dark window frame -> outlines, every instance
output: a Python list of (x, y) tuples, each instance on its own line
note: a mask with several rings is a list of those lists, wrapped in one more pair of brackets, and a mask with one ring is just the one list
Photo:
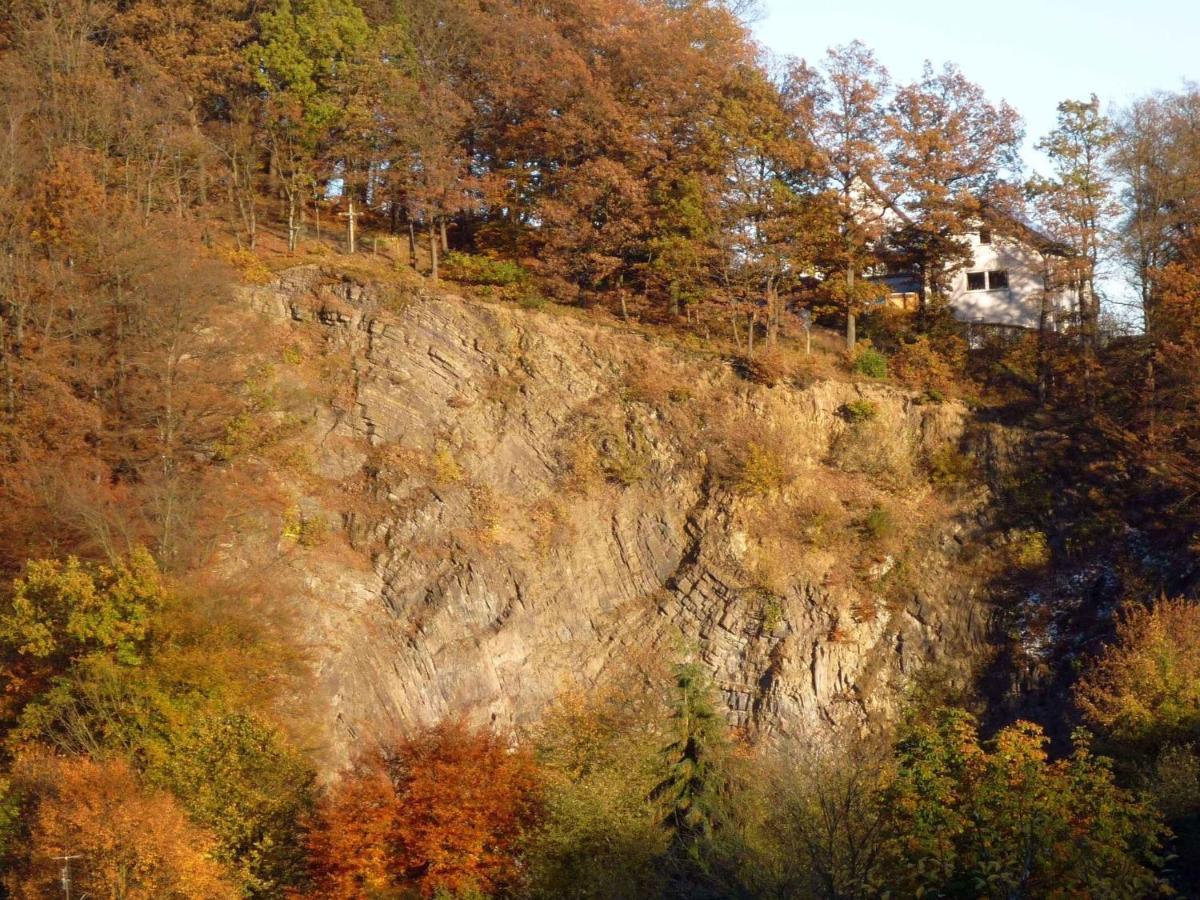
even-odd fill
[(977, 291), (983, 291), (987, 290), (987, 273), (983, 271), (977, 272), (967, 272), (967, 290), (972, 292)]
[(1009, 274), (1007, 270), (991, 270), (987, 272), (988, 290), (1007, 290), (1010, 286)]
[(993, 241), (993, 236), (991, 228), (985, 227), (981, 227), (978, 233), (980, 245), (990, 245)]

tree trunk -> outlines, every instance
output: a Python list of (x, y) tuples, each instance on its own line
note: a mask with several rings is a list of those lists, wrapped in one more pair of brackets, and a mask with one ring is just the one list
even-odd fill
[(772, 347), (776, 347), (780, 325), (780, 300), (777, 288), (773, 279), (770, 279), (767, 286), (767, 344)]
[(432, 280), (436, 283), (439, 279), (438, 252), (438, 241), (435, 223), (431, 219), (429, 227), (429, 237), (431, 256), (431, 274)]
[(287, 223), (288, 235), (288, 252), (293, 255), (296, 251), (297, 245), (298, 228), (297, 221), (297, 192), (293, 189), (287, 189), (288, 219)]
[(408, 221), (409, 253), (410, 265), (415, 271), (418, 267), (417, 250), (417, 241), (415, 235), (415, 226), (411, 219)]
[(1049, 397), (1049, 362), (1048, 333), (1051, 317), (1050, 276), (1048, 272), (1044, 277), (1038, 334), (1038, 396), (1039, 408), (1044, 408)]
[(348, 252), (352, 255), (356, 253), (356, 212), (353, 191), (348, 194), (349, 199), (348, 208)]
[(847, 301), (846, 347), (850, 354), (855, 350), (857, 340), (856, 325), (856, 317), (854, 305), (855, 273), (853, 265), (848, 265), (846, 273)]
[(443, 253), (449, 253), (449, 247), (446, 220), (444, 216), (440, 220), (441, 249)]

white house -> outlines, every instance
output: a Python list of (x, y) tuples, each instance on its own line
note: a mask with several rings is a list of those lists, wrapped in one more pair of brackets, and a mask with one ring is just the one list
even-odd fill
[[(1046, 316), (1044, 326), (1057, 331), (1078, 302), (1075, 290), (1062, 275), (1065, 261), (1071, 257), (1068, 250), (1023, 223), (1007, 218), (994, 217), (991, 224), (978, 224), (975, 230), (961, 236), (970, 244), (972, 261), (950, 279), (949, 306), (956, 318), (964, 323), (1004, 327), (1034, 329), (1042, 327), (1044, 311)], [(888, 304), (902, 308), (915, 308), (924, 289), (918, 274), (907, 273), (888, 273), (881, 278), (893, 289)]]
[(1046, 327), (1056, 330), (1061, 319), (1071, 310), (1076, 299), (1074, 289), (1064, 284), (1056, 272), (1068, 255), (1064, 249), (1026, 226), (1011, 222), (1013, 227), (1005, 228), (982, 226), (963, 237), (970, 242), (973, 258), (971, 264), (955, 274), (950, 285), (949, 305), (955, 316), (962, 322), (1034, 329), (1042, 327), (1043, 306), (1047, 316)]

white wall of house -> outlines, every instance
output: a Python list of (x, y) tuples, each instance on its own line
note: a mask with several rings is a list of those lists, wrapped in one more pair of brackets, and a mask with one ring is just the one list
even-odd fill
[[(1039, 328), (1045, 279), (1045, 262), (1039, 251), (1012, 237), (992, 231), (990, 243), (983, 243), (979, 231), (965, 236), (970, 242), (974, 255), (973, 263), (956, 274), (951, 283), (950, 306), (957, 319), (965, 322), (1033, 328)], [(1007, 275), (1007, 287), (994, 286), (1000, 280), (994, 272)], [(1053, 301), (1058, 306), (1069, 303), (1069, 298), (1059, 295)]]

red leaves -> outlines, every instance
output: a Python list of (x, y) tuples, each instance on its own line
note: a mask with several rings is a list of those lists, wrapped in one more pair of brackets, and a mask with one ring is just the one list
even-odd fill
[(518, 881), (516, 847), (520, 838), (538, 818), (540, 779), (529, 753), (511, 749), (488, 730), (473, 731), (460, 722), (445, 723), (399, 743), (385, 753), (361, 761), (334, 787), (322, 808), (310, 842), (314, 872), (321, 897), (360, 897), (363, 891), (415, 888), (425, 897), (442, 890), (453, 894), (473, 890), (489, 893)]

